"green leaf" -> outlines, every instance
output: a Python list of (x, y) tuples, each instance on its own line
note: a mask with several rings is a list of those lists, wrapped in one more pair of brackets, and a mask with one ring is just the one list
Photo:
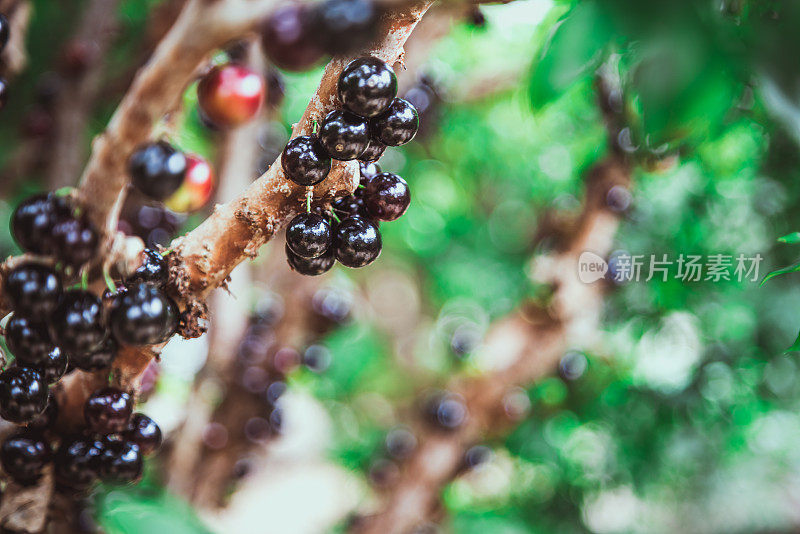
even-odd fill
[(800, 261), (790, 266), (770, 272), (765, 277), (759, 286), (763, 286), (768, 280), (777, 276), (789, 273), (796, 272), (800, 271)]
[(175, 496), (165, 492), (148, 495), (138, 488), (114, 488), (98, 497), (98, 519), (104, 531), (110, 534), (136, 534), (144, 532), (168, 532), (172, 534), (210, 534), (209, 530), (205, 527), (189, 505)]
[(794, 232), (792, 233), (778, 238), (778, 242), (789, 244), (793, 244), (800, 243), (800, 232)]
[(529, 92), (531, 104), (534, 110), (538, 110), (555, 100), (580, 79), (592, 76), (595, 70), (605, 58), (609, 41), (613, 35), (611, 26), (603, 10), (593, 1), (588, 1), (579, 4), (571, 10), (556, 25), (531, 68)]

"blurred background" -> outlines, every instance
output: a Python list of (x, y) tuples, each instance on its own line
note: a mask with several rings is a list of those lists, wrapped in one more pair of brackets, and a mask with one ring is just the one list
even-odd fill
[[(797, 262), (800, 224), (800, 122), (799, 5), (791, 1), (711, 0), (662, 2), (516, 0), (504, 5), (443, 4), (434, 7), (409, 41), (399, 85), (421, 113), (422, 129), (412, 144), (387, 151), (379, 166), (404, 177), (412, 189), (412, 204), (404, 218), (381, 226), (385, 246), (379, 262), (359, 272), (340, 267), (319, 278), (304, 278), (288, 270), (280, 238), (235, 271), (228, 292), (218, 291), (211, 300), (210, 333), (197, 341), (173, 340), (143, 379), (143, 408), (170, 436), (161, 454), (148, 463), (146, 480), (134, 488), (98, 488), (79, 513), (86, 532), (345, 532), (382, 507), (408, 480), (423, 443), (446, 438), (450, 422), (471, 424), (468, 443), (459, 441), (457, 468), (429, 490), (437, 504), (415, 531), (460, 533), (793, 532), (800, 530), (800, 390), (796, 350), (800, 289), (791, 273), (759, 285), (767, 273)], [(34, 0), (26, 41), (28, 63), (13, 82), (13, 98), (0, 117), (0, 219), (30, 192), (75, 184), (88, 154), (90, 139), (102, 130), (130, 81), (182, 6), (176, 0)], [(200, 223), (214, 204), (231, 198), (277, 158), (321, 77), (322, 67), (300, 75), (261, 66), (270, 83), (270, 104), (259, 121), (228, 134), (208, 130), (197, 115), (194, 89), (186, 90), (183, 112), (163, 126), (180, 147), (210, 160), (219, 183), (214, 200), (190, 214), (130, 198), (120, 228), (162, 246)], [(729, 277), (680, 278), (676, 260), (682, 255), (733, 257)], [(609, 252), (611, 270), (593, 285), (563, 282), (576, 276), (575, 247)], [(673, 262), (665, 276), (625, 280), (614, 257), (665, 255)], [(429, 422), (430, 391), (454, 388), (469, 412), (436, 411), (438, 426)], [(539, 336), (537, 314), (581, 307), (583, 314), (556, 314), (566, 333), (556, 346)], [(607, 235), (575, 241), (588, 214), (600, 212), (615, 224)], [(498, 414), (472, 414), (483, 385), (498, 386), (503, 408)], [(508, 382), (499, 370), (516, 353), (540, 362)], [(754, 277), (738, 280), (733, 271), (738, 255), (763, 258)], [(590, 185), (611, 160), (625, 177), (599, 192)], [(16, 253), (9, 232), (1, 232), (2, 254)], [(246, 40), (226, 52), (248, 54)]]

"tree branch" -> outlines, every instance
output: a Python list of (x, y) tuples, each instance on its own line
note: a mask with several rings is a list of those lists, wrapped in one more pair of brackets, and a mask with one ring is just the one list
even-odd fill
[(105, 64), (104, 60), (114, 38), (118, 24), (117, 15), (120, 0), (92, 0), (86, 8), (79, 26), (69, 44), (86, 56), (78, 59), (86, 64), (78, 66), (79, 72), (67, 73), (64, 83), (59, 93), (53, 119), (55, 127), (54, 138), (49, 150), (49, 163), (47, 171), (47, 184), (52, 189), (73, 185), (84, 158), (84, 150), (85, 134), (92, 107), (98, 94)]
[(273, 7), (277, 0), (189, 0), (175, 24), (156, 49), (151, 59), (136, 76), (131, 87), (113, 116), (105, 132), (95, 139), (91, 158), (82, 177), (78, 195), (95, 225), (109, 236), (115, 231), (117, 218), (128, 182), (126, 167), (129, 156), (138, 145), (149, 138), (156, 123), (172, 110), (176, 109), (184, 90), (191, 81), (197, 68), (211, 52), (231, 40), (253, 30), (259, 22)]
[(398, 482), (383, 498), (380, 512), (355, 526), (354, 530), (361, 533), (405, 533), (431, 516), (437, 506), (440, 491), (459, 471), (466, 450), (484, 437), (499, 432), (512, 423), (504, 412), (503, 401), (511, 386), (528, 384), (550, 373), (574, 340), (587, 340), (595, 329), (601, 311), (603, 291), (601, 283), (583, 284), (577, 277), (579, 255), (587, 250), (603, 256), (609, 252), (618, 223), (618, 216), (606, 208), (606, 195), (610, 188), (617, 185), (627, 187), (630, 179), (630, 167), (620, 156), (612, 155), (589, 173), (586, 197), (575, 231), (553, 256), (540, 263), (535, 274), (538, 281), (549, 283), (555, 289), (547, 306), (530, 302), (494, 325), (486, 338), (484, 349), (487, 355), (500, 355), (506, 363), (477, 378), (456, 377), (447, 384), (447, 389), (464, 396), (470, 417), (465, 425), (450, 434), (425, 428), (423, 422), (417, 422), (419, 446), (405, 466)]

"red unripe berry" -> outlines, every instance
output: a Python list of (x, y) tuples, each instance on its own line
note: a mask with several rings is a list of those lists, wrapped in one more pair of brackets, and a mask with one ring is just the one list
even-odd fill
[(265, 96), (265, 86), (263, 78), (256, 72), (240, 65), (229, 64), (216, 66), (209, 71), (200, 82), (198, 86), (198, 102), (203, 115), (215, 125), (224, 128), (231, 128), (242, 124), (254, 118), (262, 106)]
[(187, 168), (183, 182), (177, 191), (165, 201), (165, 205), (173, 211), (185, 213), (194, 212), (200, 209), (210, 201), (215, 185), (215, 177), (214, 170), (210, 163), (198, 155), (186, 154)]

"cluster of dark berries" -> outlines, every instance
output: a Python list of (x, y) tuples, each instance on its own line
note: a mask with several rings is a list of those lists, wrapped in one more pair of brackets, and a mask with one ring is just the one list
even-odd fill
[(262, 30), (262, 45), (265, 53), (272, 63), (282, 69), (293, 71), (304, 71), (316, 65), (326, 55), (346, 55), (357, 51), (372, 43), (376, 37), (382, 10), (371, 0), (324, 0), (323, 2), (312, 4), (290, 4), (279, 9), (265, 21)]
[(84, 415), (87, 426), (83, 433), (64, 437), (53, 436), (51, 432), (55, 414), (42, 423), (36, 421), (23, 430), (7, 438), (0, 447), (0, 459), (4, 472), (18, 484), (29, 485), (37, 483), (45, 467), (53, 461), (58, 484), (74, 490), (86, 490), (97, 478), (112, 483), (123, 483), (136, 482), (142, 475), (142, 457), (154, 451), (161, 445), (162, 437), (160, 427), (149, 417), (140, 413), (132, 413), (133, 403), (129, 394), (113, 388), (106, 388), (91, 394), (84, 407)]
[[(9, 42), (10, 36), (10, 22), (4, 14), (0, 13), (0, 52), (1, 54)], [(6, 79), (0, 76), (0, 110), (6, 105), (8, 97), (8, 83)]]
[(93, 393), (84, 404), (84, 416), (87, 427), (83, 433), (64, 438), (55, 455), (55, 472), (58, 483), (68, 488), (80, 490), (85, 489), (99, 479), (111, 483), (129, 483), (137, 481), (142, 475), (143, 457), (157, 450), (162, 442), (162, 431), (151, 418), (141, 413), (133, 413), (133, 400), (129, 393), (113, 388), (104, 388)]
[(141, 145), (133, 152), (128, 161), (128, 169), (132, 183), (138, 191), (147, 197), (159, 201), (163, 201), (174, 210), (180, 212), (191, 212), (202, 208), (211, 198), (214, 189), (215, 179), (213, 168), (204, 158), (193, 154), (185, 154), (166, 141), (160, 140)]
[[(114, 360), (119, 345), (149, 345), (166, 341), (177, 329), (178, 308), (162, 289), (169, 279), (166, 260), (156, 252), (145, 249), (143, 262), (114, 292), (108, 291), (102, 299), (87, 290), (88, 277), (82, 280), (80, 287), (65, 288), (79, 267), (88, 274), (87, 264), (97, 253), (98, 234), (68, 197), (46, 194), (35, 196), (21, 203), (12, 215), (11, 226), (13, 235), (25, 251), (42, 257), (15, 265), (4, 275), (3, 290), (13, 312), (5, 325), (4, 338), (14, 362), (0, 374), (0, 415), (5, 420), (26, 426), (23, 431), (8, 438), (0, 448), (0, 460), (6, 473), (20, 484), (36, 483), (45, 465), (53, 458), (51, 442), (58, 441), (58, 436), (48, 436), (58, 414), (58, 407), (48, 388), (67, 373), (69, 368), (96, 371), (108, 369)], [(61, 441), (56, 458), (57, 472), (74, 486), (86, 478), (77, 475), (90, 463), (94, 474), (108, 480), (127, 481), (137, 479), (141, 472), (141, 454), (152, 450), (154, 441), (160, 441), (159, 429), (145, 416), (131, 417), (131, 401), (129, 396), (120, 392), (104, 390), (92, 396), (86, 406), (87, 425), (95, 437)], [(83, 450), (87, 456), (79, 458), (78, 449)]]
[(412, 140), (420, 124), (414, 107), (405, 100), (396, 98), (397, 82), (394, 72), (381, 60), (371, 57), (355, 59), (343, 71), (338, 81), (338, 95), (345, 109), (331, 111), (323, 120), (318, 134), (296, 137), (289, 142), (282, 153), (281, 162), (285, 175), (298, 185), (312, 186), (327, 178), (333, 159), (341, 161), (359, 159), (361, 163), (361, 178), (359, 187), (355, 194), (336, 201), (328, 213), (309, 212), (298, 215), (288, 225), (286, 235), (286, 253), (290, 267), (301, 274), (318, 275), (331, 269), (336, 260), (348, 267), (355, 268), (370, 265), (379, 255), (383, 246), (377, 222), (397, 220), (406, 210), (410, 202), (410, 193), (407, 183), (398, 175), (382, 171), (376, 162), (388, 146), (399, 146)]

